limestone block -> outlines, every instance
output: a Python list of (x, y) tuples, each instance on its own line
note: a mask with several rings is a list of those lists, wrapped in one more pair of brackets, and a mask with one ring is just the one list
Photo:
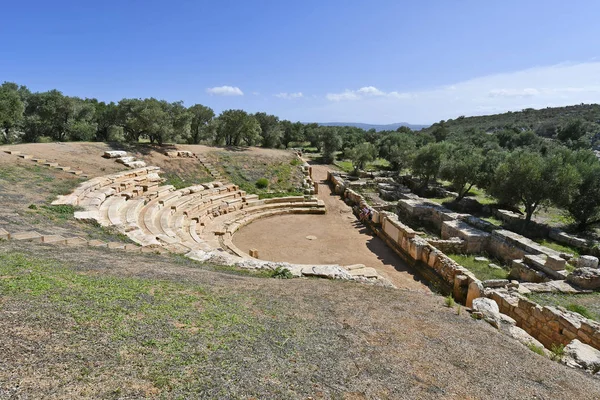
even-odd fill
[(507, 279), (493, 279), (489, 280), (486, 280), (482, 282), (484, 288), (499, 288), (508, 286), (509, 282)]
[(256, 249), (250, 249), (249, 251), (249, 255), (254, 258), (259, 258), (258, 255), (258, 250)]
[(598, 258), (593, 256), (585, 255), (579, 257), (577, 261), (577, 267), (580, 268), (598, 268), (599, 262)]
[(135, 157), (131, 156), (123, 156), (125, 157), (120, 157), (115, 160), (118, 163), (123, 164), (127, 164), (135, 161)]
[(6, 240), (10, 239), (10, 233), (7, 231), (1, 228), (0, 229), (0, 239), (4, 239)]
[(70, 237), (72, 238), (67, 238), (65, 242), (66, 242), (67, 245), (87, 245), (89, 241), (81, 237)]
[(371, 267), (366, 267), (364, 268), (356, 269), (349, 271), (350, 275), (355, 276), (360, 276), (368, 278), (375, 278), (379, 277), (379, 275), (375, 269)]
[(468, 277), (465, 275), (460, 274), (455, 276), (453, 288), (453, 297), (458, 300), (460, 301), (465, 298), (464, 292), (466, 291), (464, 290), (468, 288)]
[(473, 280), (469, 285), (467, 295), (466, 306), (468, 307), (472, 307), (473, 301), (473, 300), (482, 296), (484, 291), (484, 290), (483, 286), (481, 282), (477, 280)]
[(131, 162), (123, 164), (131, 168), (139, 168), (147, 166), (145, 165), (147, 164), (143, 161), (133, 161)]
[(565, 348), (564, 355), (561, 361), (565, 364), (571, 367), (584, 369), (585, 371), (596, 373), (600, 367), (600, 351), (584, 343), (577, 339), (573, 339)]
[(104, 158), (116, 158), (128, 156), (126, 151), (105, 151), (103, 155)]
[(66, 239), (63, 237), (59, 235), (45, 235), (41, 237), (41, 239), (42, 243), (46, 243), (51, 244), (49, 243), (56, 244), (66, 244)]
[(29, 159), (33, 159), (33, 156), (32, 155), (24, 154), (20, 154), (19, 157), (26, 160)]
[(594, 290), (600, 288), (600, 269), (594, 268), (577, 268), (573, 273), (567, 276), (567, 281), (583, 289), (589, 289)]
[(41, 242), (42, 238), (42, 235), (37, 232), (33, 231), (28, 231), (26, 232), (20, 232), (12, 234), (11, 235), (11, 239), (15, 240), (30, 241), (34, 241)]

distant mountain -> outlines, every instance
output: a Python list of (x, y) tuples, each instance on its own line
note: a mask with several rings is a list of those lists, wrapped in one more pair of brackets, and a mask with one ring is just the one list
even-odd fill
[(347, 126), (361, 128), (365, 130), (375, 129), (377, 131), (391, 130), (395, 130), (402, 126), (406, 126), (413, 130), (419, 130), (430, 127), (427, 125), (415, 125), (403, 122), (384, 125), (369, 124), (361, 123), (357, 123), (347, 122), (349, 123), (341, 122), (331, 122), (327, 123), (319, 123), (319, 125), (324, 126)]

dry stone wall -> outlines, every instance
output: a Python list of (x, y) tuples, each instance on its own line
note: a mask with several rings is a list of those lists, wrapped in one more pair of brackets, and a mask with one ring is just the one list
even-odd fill
[(501, 312), (513, 318), (519, 327), (525, 330), (548, 348), (558, 344), (566, 345), (574, 339), (578, 339), (582, 342), (600, 350), (600, 324), (585, 318), (576, 313), (560, 308), (548, 306), (543, 307), (517, 293), (510, 293), (499, 290), (493, 290), (488, 293), (488, 297), (496, 301)]

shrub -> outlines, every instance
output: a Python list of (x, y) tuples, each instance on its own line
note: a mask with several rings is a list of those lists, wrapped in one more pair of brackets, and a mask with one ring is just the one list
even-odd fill
[(450, 308), (454, 307), (455, 303), (455, 302), (452, 296), (450, 295), (445, 298), (445, 305), (449, 308)]
[(293, 274), (289, 271), (289, 269), (281, 267), (278, 267), (270, 273), (272, 278), (281, 279), (289, 279), (293, 278)]
[(37, 206), (34, 204), (30, 204), (28, 207), (28, 209), (35, 210), (37, 210)]
[(531, 343), (527, 345), (528, 348), (535, 353), (540, 355), (545, 356), (545, 353), (543, 348), (532, 343)]
[(265, 178), (261, 178), (256, 181), (255, 186), (260, 189), (263, 189), (268, 187), (269, 183), (269, 181)]
[(563, 358), (564, 354), (564, 345), (562, 344), (553, 344), (551, 348), (552, 356), (551, 355), (552, 360), (559, 361)]

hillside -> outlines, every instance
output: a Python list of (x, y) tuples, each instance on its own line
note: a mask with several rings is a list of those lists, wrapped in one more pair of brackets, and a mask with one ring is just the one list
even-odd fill
[[(600, 104), (582, 104), (573, 106), (559, 107), (550, 107), (538, 110), (529, 108), (518, 112), (508, 112), (501, 114), (467, 117), (463, 116), (445, 121), (446, 126), (452, 131), (465, 131), (469, 129), (474, 129), (492, 132), (508, 127), (514, 127), (526, 130), (531, 129), (542, 135), (554, 127), (560, 126), (570, 120), (575, 119), (581, 119), (587, 122), (597, 129), (595, 133), (600, 132)], [(424, 130), (429, 131), (434, 130), (434, 125)]]
[(406, 126), (413, 130), (420, 130), (429, 127), (429, 125), (425, 125), (411, 124), (404, 122), (395, 123), (391, 124), (380, 125), (376, 124), (356, 123), (352, 122), (330, 122), (326, 123), (319, 123), (320, 126), (347, 126), (360, 128), (366, 130), (374, 129), (379, 132), (380, 131), (386, 131), (395, 130), (402, 126)]

